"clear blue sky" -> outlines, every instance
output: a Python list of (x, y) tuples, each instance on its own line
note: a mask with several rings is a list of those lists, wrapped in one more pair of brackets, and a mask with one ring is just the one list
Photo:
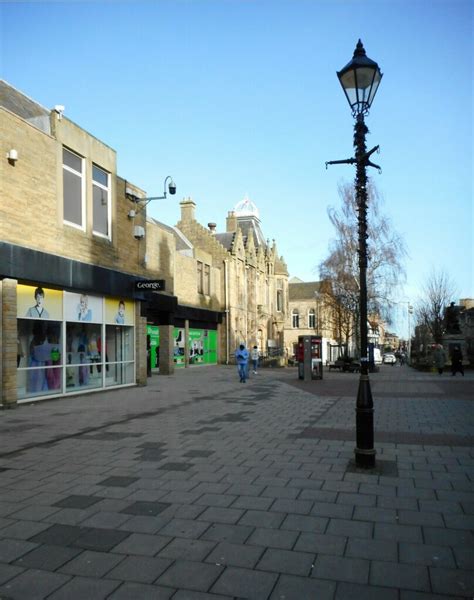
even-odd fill
[[(118, 151), (118, 173), (153, 195), (161, 195), (165, 176), (172, 175), (177, 185), (177, 195), (149, 205), (150, 215), (170, 225), (179, 220), (179, 200), (190, 195), (197, 204), (197, 219), (205, 225), (212, 220), (224, 231), (226, 215), (247, 193), (259, 208), (264, 235), (276, 241), (292, 275), (307, 281), (318, 279), (316, 266), (326, 256), (328, 243), (334, 234), (326, 207), (339, 205), (338, 182), (353, 180), (354, 166), (325, 167), (325, 161), (352, 157), (352, 117), (335, 73), (349, 61), (360, 36), (369, 56), (379, 63), (384, 76), (368, 119), (368, 148), (380, 143), (381, 155), (375, 155), (384, 172), (371, 174), (384, 199), (383, 209), (405, 240), (409, 255), (406, 262), (408, 283), (398, 297), (413, 302), (432, 268), (447, 270), (456, 285), (458, 297), (474, 297), (473, 268), (473, 2), (469, 0), (166, 0), (154, 2), (135, 1), (1, 2), (1, 77), (46, 107), (64, 103), (66, 116)], [(399, 333), (406, 329), (406, 304), (399, 310)]]

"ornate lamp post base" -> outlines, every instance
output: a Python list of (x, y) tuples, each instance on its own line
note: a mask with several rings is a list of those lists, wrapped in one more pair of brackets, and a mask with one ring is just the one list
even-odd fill
[(375, 465), (376, 450), (374, 449), (373, 402), (369, 378), (367, 374), (361, 373), (359, 384), (356, 408), (356, 446), (354, 450), (356, 465), (363, 468), (373, 468)]

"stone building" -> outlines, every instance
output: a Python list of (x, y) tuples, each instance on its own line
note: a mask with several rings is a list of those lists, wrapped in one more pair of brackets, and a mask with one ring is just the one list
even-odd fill
[[(287, 316), (288, 298), (288, 274), (285, 262), (278, 254), (275, 240), (271, 244), (263, 237), (258, 209), (247, 197), (228, 213), (225, 232), (217, 232), (215, 223), (209, 223), (207, 228), (197, 221), (195, 213), (196, 205), (192, 199), (181, 201), (181, 217), (176, 228), (202, 257), (202, 267), (198, 267), (198, 282), (202, 281), (200, 268), (211, 273), (204, 280), (210, 288), (211, 294), (201, 296), (203, 302), (219, 302), (224, 316), (219, 338), (219, 345), (221, 362), (230, 363), (235, 349), (242, 341), (249, 347), (257, 345), (262, 355), (281, 355), (284, 344), (284, 324)], [(180, 302), (189, 296), (192, 286), (190, 282), (179, 291)]]
[(231, 361), (236, 343), (258, 344), (263, 354), (283, 345), (283, 326), (287, 313), (288, 293), (286, 264), (277, 254), (276, 245), (264, 241), (256, 208), (248, 201), (229, 214), (226, 233), (218, 234), (213, 226), (203, 227), (194, 218), (195, 203), (185, 199), (181, 204), (182, 216), (176, 228), (146, 216), (146, 192), (117, 174), (117, 152), (66, 117), (63, 106), (48, 110), (4, 81), (0, 81), (0, 272), (1, 358), (0, 364), (1, 404), (5, 406), (49, 397), (66, 396), (107, 388), (146, 384), (151, 367), (159, 368), (160, 374), (171, 374), (175, 367)]
[(304, 282), (296, 278), (292, 278), (289, 283), (289, 306), (284, 328), (284, 343), (287, 355), (290, 360), (295, 354), (299, 336), (304, 335), (322, 336), (322, 357), (323, 363), (335, 360), (341, 352), (341, 346), (337, 344), (334, 334), (333, 320), (329, 316), (330, 309), (325, 299), (326, 288), (323, 282), (318, 281), (310, 282)]
[[(117, 175), (115, 151), (64, 116), (62, 107), (46, 109), (5, 82), (0, 80), (0, 181), (2, 202), (0, 208), (0, 296), (2, 357), (0, 373), (2, 405), (117, 386), (145, 384), (147, 375), (146, 323), (153, 318), (161, 320), (163, 357), (172, 356), (172, 317), (176, 312), (178, 299), (173, 295), (175, 236), (161, 226), (147, 227), (145, 211), (137, 210), (135, 198), (146, 195), (143, 191)], [(135, 286), (139, 281), (158, 280), (163, 284), (161, 294), (142, 291)], [(164, 361), (163, 372), (169, 372), (173, 365)], [(146, 227), (148, 244), (142, 238)]]

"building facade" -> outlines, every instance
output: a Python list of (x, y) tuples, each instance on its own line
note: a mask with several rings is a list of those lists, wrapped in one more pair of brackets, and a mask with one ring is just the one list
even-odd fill
[[(235, 349), (241, 342), (250, 347), (257, 346), (262, 356), (274, 355), (283, 356), (284, 328), (288, 307), (288, 274), (285, 262), (278, 254), (275, 241), (271, 243), (263, 237), (258, 209), (247, 197), (228, 213), (225, 232), (217, 233), (215, 223), (209, 223), (207, 229), (196, 220), (196, 205), (192, 199), (181, 201), (181, 217), (175, 228), (191, 243), (197, 256), (202, 256), (202, 265), (197, 264), (198, 295), (202, 302), (219, 305), (224, 316), (219, 338), (219, 352), (220, 362), (227, 363), (232, 362)], [(180, 289), (179, 299), (188, 298), (192, 285)]]
[(323, 364), (333, 361), (342, 353), (341, 345), (337, 343), (334, 334), (333, 322), (329, 315), (330, 309), (325, 299), (325, 287), (323, 282), (304, 282), (294, 277), (289, 283), (289, 307), (284, 329), (285, 348), (289, 361), (294, 357), (299, 336), (308, 335), (322, 336), (322, 356)]
[(0, 225), (1, 405), (6, 406), (52, 397), (67, 396), (114, 387), (145, 385), (153, 367), (166, 376), (182, 365), (231, 363), (236, 344), (258, 345), (263, 354), (283, 347), (283, 332), (288, 306), (288, 276), (285, 262), (277, 255), (276, 244), (264, 240), (256, 207), (247, 199), (228, 214), (226, 231), (218, 234), (213, 226), (204, 227), (195, 220), (195, 203), (188, 199), (181, 202), (181, 219), (175, 228), (146, 216), (146, 192), (117, 174), (117, 152), (64, 116), (62, 107), (46, 109), (5, 82), (0, 80), (0, 157)]
[[(170, 321), (177, 305), (173, 290), (174, 268), (172, 261), (152, 258), (147, 265), (147, 255), (135, 233), (137, 221), (145, 225), (146, 213), (139, 213), (133, 223), (128, 215), (133, 206), (126, 194), (131, 185), (116, 174), (116, 152), (66, 118), (61, 111), (45, 109), (5, 82), (0, 82), (0, 115), (1, 151), (0, 176), (2, 203), (0, 209), (0, 266), (2, 341), (1, 380), (3, 405), (53, 396), (65, 395), (105, 388), (146, 383), (146, 333), (147, 311), (164, 316), (163, 345), (172, 347)], [(167, 257), (174, 255), (174, 236), (156, 226), (152, 235), (156, 248), (170, 248)], [(136, 288), (137, 281), (160, 278), (168, 292), (153, 294)], [(137, 195), (144, 192), (132, 186)]]

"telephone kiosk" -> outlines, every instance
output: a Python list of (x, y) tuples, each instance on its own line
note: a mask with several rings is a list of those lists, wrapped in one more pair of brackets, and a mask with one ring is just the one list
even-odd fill
[(303, 335), (298, 337), (298, 342), (296, 358), (298, 363), (298, 378), (304, 380), (319, 379), (323, 379), (322, 346), (322, 336)]

